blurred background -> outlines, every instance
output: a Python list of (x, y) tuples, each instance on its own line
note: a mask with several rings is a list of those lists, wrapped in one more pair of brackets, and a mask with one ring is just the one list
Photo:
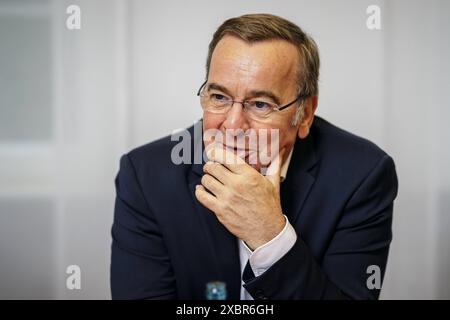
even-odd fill
[[(382, 295), (382, 299), (450, 299), (450, 36), (450, 2), (446, 0), (409, 0), (281, 1), (277, 0), (229, 1), (200, 1), (88, 0), (84, 1), (20, 0), (0, 0), (0, 299), (109, 299), (110, 228), (112, 223), (115, 192), (114, 183), (119, 157), (130, 149), (191, 125), (202, 116), (196, 93), (205, 76), (204, 67), (208, 44), (216, 28), (227, 18), (247, 13), (273, 13), (289, 19), (311, 34), (318, 44), (322, 61), (318, 115), (345, 129), (372, 140), (390, 154), (396, 162), (400, 186), (394, 212), (393, 238)], [(67, 290), (66, 285), (66, 267), (77, 264), (81, 269), (81, 290)], [(81, 30), (71, 30), (66, 27), (67, 7), (74, 4), (81, 8)], [(369, 30), (366, 25), (368, 5), (378, 5), (381, 10), (381, 30)]]

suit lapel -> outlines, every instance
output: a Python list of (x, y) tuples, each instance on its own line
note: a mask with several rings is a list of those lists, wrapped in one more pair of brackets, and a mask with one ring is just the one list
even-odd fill
[(295, 225), (304, 203), (315, 181), (315, 177), (312, 172), (312, 170), (316, 164), (317, 160), (314, 147), (313, 137), (311, 134), (305, 139), (297, 139), (294, 148), (294, 152), (291, 159), (285, 181), (281, 183), (280, 191), (280, 195), (284, 214), (288, 217), (292, 225)]

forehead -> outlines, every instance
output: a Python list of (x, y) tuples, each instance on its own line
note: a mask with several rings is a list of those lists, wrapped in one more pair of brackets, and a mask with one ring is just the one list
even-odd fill
[(299, 54), (297, 48), (292, 44), (283, 40), (267, 40), (258, 42), (250, 43), (231, 35), (227, 35), (219, 41), (212, 55), (208, 78), (211, 81), (217, 82), (229, 86), (247, 86), (251, 85), (252, 89), (266, 89), (270, 88), (275, 90), (279, 87), (295, 86), (297, 82), (297, 75)]

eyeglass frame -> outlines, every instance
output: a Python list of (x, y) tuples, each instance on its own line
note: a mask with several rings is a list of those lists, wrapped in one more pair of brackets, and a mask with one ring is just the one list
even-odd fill
[[(279, 112), (287, 108), (292, 105), (299, 100), (303, 99), (308, 97), (308, 95), (303, 94), (299, 94), (296, 98), (296, 99), (291, 102), (286, 104), (282, 106), (278, 106), (278, 107), (271, 110), (274, 110), (267, 116), (269, 116), (275, 111)], [(197, 93), (197, 96), (200, 96), (201, 94), (202, 89), (204, 88), (208, 81), (209, 80), (204, 80), (206, 81), (202, 84)], [(248, 101), (246, 100), (240, 101), (234, 100), (229, 101), (232, 103), (231, 106), (235, 103), (239, 103), (245, 106), (244, 103)]]

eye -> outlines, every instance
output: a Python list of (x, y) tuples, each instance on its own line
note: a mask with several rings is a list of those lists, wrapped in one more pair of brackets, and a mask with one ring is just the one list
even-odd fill
[(226, 101), (229, 99), (226, 96), (219, 94), (214, 93), (210, 95), (211, 99), (215, 101), (222, 102)]
[(270, 104), (266, 102), (262, 101), (252, 101), (250, 102), (252, 107), (259, 111), (266, 111), (271, 109), (272, 108)]

